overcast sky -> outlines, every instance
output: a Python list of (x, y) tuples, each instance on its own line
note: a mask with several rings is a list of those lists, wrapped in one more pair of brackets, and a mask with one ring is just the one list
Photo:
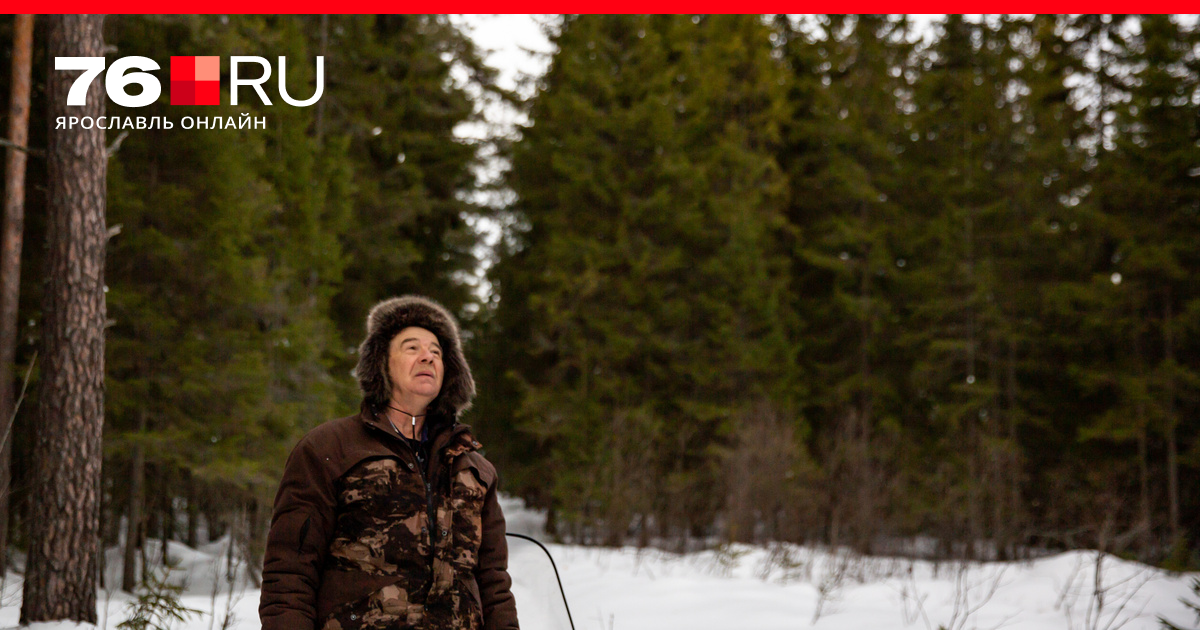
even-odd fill
[(521, 75), (540, 75), (548, 63), (551, 46), (541, 26), (555, 16), (517, 15), (457, 15), (450, 18), (453, 22), (466, 29), (480, 49), (486, 52), (485, 62), (500, 70), (501, 86), (511, 89), (517, 88)]

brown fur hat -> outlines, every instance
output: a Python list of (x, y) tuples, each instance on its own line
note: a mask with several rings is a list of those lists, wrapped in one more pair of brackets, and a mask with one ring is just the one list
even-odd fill
[(390, 342), (399, 332), (409, 326), (421, 327), (435, 334), (442, 347), (444, 374), (440, 393), (428, 406), (428, 414), (453, 417), (469, 408), (475, 393), (474, 381), (462, 350), (458, 323), (448, 310), (433, 300), (418, 295), (407, 295), (382, 301), (371, 309), (366, 322), (367, 335), (359, 350), (359, 361), (354, 371), (364, 397), (363, 404), (365, 408), (377, 413), (386, 408), (390, 398), (390, 381), (387, 374)]

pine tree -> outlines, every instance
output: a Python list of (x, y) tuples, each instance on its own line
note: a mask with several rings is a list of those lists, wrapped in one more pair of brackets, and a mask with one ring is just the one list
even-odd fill
[(1052, 476), (1059, 470), (1051, 461), (1071, 452), (1070, 418), (1084, 414), (1076, 405), (1078, 389), (1071, 384), (1065, 359), (1082, 351), (1078, 339), (1069, 334), (1070, 324), (1058, 329), (1076, 311), (1056, 309), (1055, 288), (1082, 280), (1090, 282), (1099, 221), (1079, 203), (1091, 191), (1084, 168), (1087, 156), (1082, 146), (1088, 132), (1083, 113), (1075, 108), (1068, 85), (1077, 70), (1059, 18), (1038, 15), (1031, 20), (1018, 19), (1008, 22), (1007, 80), (1015, 95), (1006, 104), (1012, 123), (1001, 127), (1001, 140), (1007, 148), (1003, 157), (994, 161), (996, 190), (1006, 202), (999, 210), (1005, 217), (994, 237), (996, 281), (992, 289), (1002, 314), (993, 350), (998, 368), (998, 397), (993, 411), (997, 416), (997, 462), (1003, 481), (993, 500), (1000, 553), (1009, 556), (1016, 554), (1031, 528), (1030, 502), (1066, 506), (1070, 497), (1048, 497), (1040, 492), (1055, 485), (1053, 479), (1039, 477), (1042, 472)]
[(916, 220), (903, 240), (912, 252), (903, 282), (906, 298), (901, 307), (907, 331), (900, 341), (917, 359), (910, 377), (918, 405), (912, 411), (924, 417), (913, 424), (926, 461), (939, 463), (926, 473), (921, 491), (932, 504), (944, 543), (964, 536), (968, 555), (976, 552), (975, 543), (987, 539), (1012, 539), (1007, 526), (1016, 515), (1011, 498), (1021, 473), (1012, 456), (1016, 451), (1015, 365), (1025, 308), (1023, 292), (1008, 290), (1024, 276), (1022, 249), (1028, 238), (1027, 210), (1012, 204), (1013, 182), (1031, 176), (1023, 164), (1028, 145), (1014, 127), (1021, 116), (1013, 69), (1026, 60), (1010, 46), (1019, 23), (999, 18), (973, 22), (953, 15), (944, 23), (945, 34), (924, 53), (926, 69), (913, 89), (908, 181), (902, 200)]
[[(751, 420), (777, 418), (788, 425), (795, 406), (789, 399), (788, 374), (794, 361), (786, 354), (790, 329), (784, 302), (786, 270), (775, 231), (782, 226), (783, 178), (772, 157), (784, 111), (781, 66), (772, 58), (766, 25), (756, 18), (569, 17), (556, 38), (558, 51), (531, 110), (534, 122), (515, 148), (510, 181), (518, 198), (515, 209), (529, 228), (496, 268), (497, 285), (502, 289), (497, 320), (504, 339), (517, 341), (518, 354), (510, 364), (526, 390), (521, 410), (526, 430), (539, 437), (550, 451), (551, 504), (568, 523), (600, 525), (604, 541), (619, 542), (631, 525), (641, 523), (642, 534), (674, 535), (678, 541), (711, 525), (725, 498), (710, 490), (719, 486), (719, 470)], [(657, 532), (647, 532), (648, 518), (659, 523)]]
[[(34, 453), (35, 468), (29, 553), (20, 623), (66, 619), (95, 624), (102, 451), (101, 439), (104, 417), (105, 244), (108, 237), (105, 221), (105, 144), (102, 130), (51, 129), (47, 150), (49, 211), (47, 243), (47, 281), (44, 297), (44, 363), (38, 411), (38, 432)], [(103, 16), (52, 16), (48, 38), (50, 57), (101, 56), (103, 45)], [(56, 73), (49, 82), (50, 121), (68, 113), (66, 97), (75, 73)], [(101, 84), (94, 81), (87, 91), (83, 107), (70, 113), (95, 117), (104, 116), (105, 106)]]
[[(434, 297), (456, 313), (468, 315), (467, 305), (478, 301), (466, 279), (475, 273), (478, 236), (467, 221), (486, 213), (471, 200), (477, 145), (455, 137), (455, 127), (477, 116), (469, 91), (495, 92), (493, 72), (482, 65), (471, 41), (443, 16), (380, 16), (336, 16), (329, 19), (324, 134), (344, 137), (353, 184), (349, 190), (351, 229), (340, 239), (346, 266), (333, 303), (333, 316), (349, 348), (358, 345), (366, 312), (373, 304), (387, 296), (414, 292)], [(451, 72), (458, 67), (467, 78), (463, 84)], [(346, 356), (344, 369), (353, 368), (354, 356)]]
[(30, 106), (33, 25), (34, 15), (16, 15), (13, 25), (12, 63), (7, 140), (15, 146), (6, 147), (2, 260), (0, 260), (0, 575), (6, 574), (10, 523), (11, 460), (13, 427), (16, 411), (17, 392), (13, 386), (14, 365), (19, 343), (18, 327), (21, 257), (24, 233), (25, 184)]
[[(122, 472), (131, 465), (134, 481), (125, 497), (123, 484), (114, 485), (118, 505), (145, 506), (164, 539), (171, 533), (170, 495), (185, 493), (172, 479), (191, 479), (225, 496), (227, 511), (246, 504), (252, 514), (271, 496), (283, 458), (301, 433), (336, 414), (336, 402), (353, 397), (348, 379), (332, 379), (330, 369), (342, 355), (340, 339), (327, 313), (344, 265), (337, 238), (346, 231), (348, 174), (344, 167), (345, 142), (333, 138), (320, 152), (309, 133), (312, 110), (257, 107), (244, 101), (242, 106), (198, 109), (185, 114), (238, 116), (243, 112), (268, 118), (268, 129), (213, 132), (144, 131), (127, 137), (112, 163), (112, 218), (121, 231), (112, 241), (109, 391), (110, 453)], [(310, 58), (295, 18), (281, 18), (268, 29), (271, 18), (236, 18), (227, 28), (214, 18), (159, 18), (119, 17), (115, 29), (122, 50), (152, 56), (169, 42), (185, 42), (199, 52), (245, 47), (268, 48), (290, 58), (288, 85), (293, 95), (312, 83), (312, 66), (296, 62)], [(141, 514), (129, 518), (127, 565), (136, 555)], [(138, 115), (168, 115), (165, 96)], [(138, 482), (151, 473), (161, 482), (148, 486)], [(126, 566), (126, 588), (132, 588), (132, 567)], [(144, 499), (138, 495), (143, 488), (154, 494)]]
[(800, 236), (796, 245), (795, 309), (803, 315), (808, 330), (802, 355), (809, 371), (825, 385), (815, 389), (811, 405), (824, 472), (826, 533), (831, 544), (848, 541), (865, 551), (881, 529), (887, 496), (889, 446), (903, 443), (894, 439), (899, 410), (893, 370), (902, 363), (884, 347), (895, 319), (888, 294), (893, 277), (906, 263), (892, 252), (900, 209), (889, 201), (899, 181), (901, 96), (908, 90), (906, 75), (910, 51), (904, 21), (866, 15), (857, 17), (831, 16), (817, 23), (819, 35), (806, 35), (788, 20), (783, 21), (785, 54), (793, 73), (794, 91), (806, 96), (789, 100), (801, 105), (792, 114), (780, 160), (789, 170), (791, 189), (789, 215)]
[[(1101, 158), (1109, 172), (1121, 172), (1120, 180), (1104, 179), (1099, 184), (1114, 250), (1112, 260), (1122, 279), (1119, 289), (1135, 322), (1145, 327), (1135, 333), (1139, 359), (1132, 374), (1124, 378), (1123, 406), (1136, 408), (1134, 432), (1151, 431), (1163, 441), (1167, 541), (1179, 551), (1186, 547), (1181, 517), (1180, 438), (1192, 440), (1195, 433), (1181, 432), (1181, 408), (1194, 408), (1195, 402), (1181, 392), (1200, 379), (1197, 366), (1181, 359), (1180, 348), (1194, 346), (1195, 315), (1188, 312), (1198, 289), (1188, 270), (1198, 264), (1190, 244), (1196, 238), (1194, 217), (1200, 209), (1200, 185), (1189, 172), (1200, 159), (1198, 115), (1200, 107), (1190, 96), (1200, 85), (1194, 48), (1198, 34), (1168, 16), (1146, 16), (1139, 19), (1140, 35), (1128, 42), (1122, 63), (1133, 71), (1127, 78), (1128, 103), (1118, 109), (1113, 128), (1113, 151)], [(1123, 422), (1109, 414), (1100, 429), (1120, 439)], [(1139, 443), (1140, 458), (1146, 448)]]

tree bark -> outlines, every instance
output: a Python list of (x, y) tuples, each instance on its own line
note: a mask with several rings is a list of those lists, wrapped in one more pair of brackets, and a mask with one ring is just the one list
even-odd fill
[(1173, 328), (1172, 292), (1168, 284), (1164, 298), (1164, 357), (1167, 367), (1165, 389), (1167, 456), (1168, 494), (1169, 506), (1169, 521), (1173, 546), (1181, 544), (1182, 532), (1180, 509), (1178, 449), (1176, 435), (1178, 423), (1175, 404), (1176, 392), (1174, 373), (1175, 367)]
[[(874, 387), (872, 381), (870, 354), (874, 339), (875, 310), (871, 303), (872, 298), (871, 273), (871, 246), (869, 240), (865, 245), (860, 276), (860, 305), (862, 309), (860, 323), (859, 374), (860, 382), (856, 455), (858, 460), (858, 505), (856, 546), (859, 551), (870, 554), (872, 541), (880, 529), (876, 517), (876, 474), (873, 464), (874, 450), (872, 446)], [(867, 202), (859, 201), (860, 228), (865, 236), (871, 231)]]
[[(79, 72), (51, 71), (48, 78), (49, 124), (47, 148), (47, 182), (48, 191), (46, 277), (43, 310), (44, 361), (39, 396), (37, 435), (33, 450), (29, 551), (20, 624), (61, 620), (96, 623), (96, 596), (104, 389), (104, 331), (106, 312), (104, 293), (106, 169), (104, 133), (101, 129), (57, 128), (56, 119), (66, 116), (103, 116), (106, 107), (102, 81), (93, 81), (88, 89), (85, 106), (67, 107), (66, 96)], [(49, 17), (48, 57), (103, 57), (102, 16), (58, 15)]]
[(187, 527), (186, 542), (187, 546), (193, 549), (197, 548), (199, 543), (198, 536), (199, 507), (198, 502), (197, 482), (190, 471), (185, 471), (187, 488)]
[[(1146, 406), (1146, 396), (1144, 391), (1138, 391), (1135, 409), (1138, 432), (1139, 491), (1139, 527), (1141, 531), (1140, 540), (1141, 544), (1140, 555), (1148, 558), (1153, 544), (1152, 509), (1150, 495), (1150, 477), (1148, 447), (1149, 429)], [(1147, 378), (1142, 350), (1140, 330), (1135, 330), (1133, 336), (1133, 354), (1137, 363), (1139, 382), (1145, 384)], [(1137, 313), (1135, 307), (1132, 320), (1137, 321)]]
[(157, 490), (157, 501), (161, 507), (160, 551), (162, 567), (169, 566), (169, 542), (174, 536), (174, 524), (175, 516), (173, 506), (173, 498), (169, 476), (170, 470), (164, 464), (162, 473), (158, 476), (158, 482), (155, 486)]
[(1007, 341), (1006, 380), (1006, 407), (1007, 437), (1010, 447), (1006, 458), (1007, 466), (1006, 479), (1007, 483), (1006, 498), (1009, 522), (1005, 524), (1006, 542), (1010, 547), (1010, 557), (1015, 559), (1019, 553), (1018, 549), (1019, 531), (1023, 525), (1022, 519), (1020, 481), (1020, 448), (1018, 443), (1017, 424), (1018, 403), (1017, 398), (1016, 357), (1017, 353), (1015, 333), (1010, 332)]
[[(126, 524), (126, 534), (122, 580), (122, 590), (133, 594), (138, 584), (138, 550), (141, 546), (143, 517), (145, 469), (143, 446), (139, 443), (134, 446), (130, 466), (130, 481), (128, 516)], [(145, 413), (140, 413), (139, 418), (139, 435), (144, 433), (146, 425)]]
[(26, 152), (17, 148), (27, 146), (30, 97), (33, 15), (16, 15), (14, 21), (8, 140), (13, 144), (7, 150), (5, 176), (4, 218), (0, 257), (0, 576), (7, 570), (7, 545), (8, 539), (11, 448), (10, 444), (15, 411), (14, 390), (12, 386), (16, 349), (21, 255), (23, 243)]

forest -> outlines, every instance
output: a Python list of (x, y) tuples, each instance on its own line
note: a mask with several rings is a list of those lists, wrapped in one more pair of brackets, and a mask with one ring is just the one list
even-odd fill
[[(566, 542), (687, 550), (729, 542), (791, 541), (939, 558), (1022, 559), (1052, 550), (1092, 548), (1178, 570), (1200, 568), (1200, 116), (1200, 30), (1195, 19), (1157, 15), (949, 16), (923, 32), (902, 16), (564, 16), (548, 25), (555, 51), (531, 98), (502, 89), (471, 38), (445, 16), (212, 16), (108, 16), (102, 30), (107, 56), (287, 55), (288, 87), (313, 84), (313, 57), (324, 56), (324, 96), (310, 108), (262, 105), (170, 106), (167, 96), (132, 113), (110, 102), (109, 116), (265, 115), (266, 129), (108, 131), (100, 547), (126, 544), (126, 578), (150, 538), (198, 544), (232, 532), (249, 562), (258, 563), (282, 463), (299, 437), (323, 421), (357, 412), (359, 399), (352, 371), (369, 306), (390, 295), (424, 293), (459, 314), (479, 395), (464, 417), (501, 473), (503, 490), (548, 511), (550, 534)], [(9, 384), (14, 399), (0, 563), (28, 546), (33, 506), (47, 260), (47, 56), (44, 20), (35, 27), (18, 331)], [(486, 141), (463, 139), (455, 129), (483, 118), (480, 94), (524, 113), (524, 126)], [(11, 19), (0, 22), (4, 69), (11, 65)], [(488, 159), (503, 165), (498, 179), (479, 176)]]

